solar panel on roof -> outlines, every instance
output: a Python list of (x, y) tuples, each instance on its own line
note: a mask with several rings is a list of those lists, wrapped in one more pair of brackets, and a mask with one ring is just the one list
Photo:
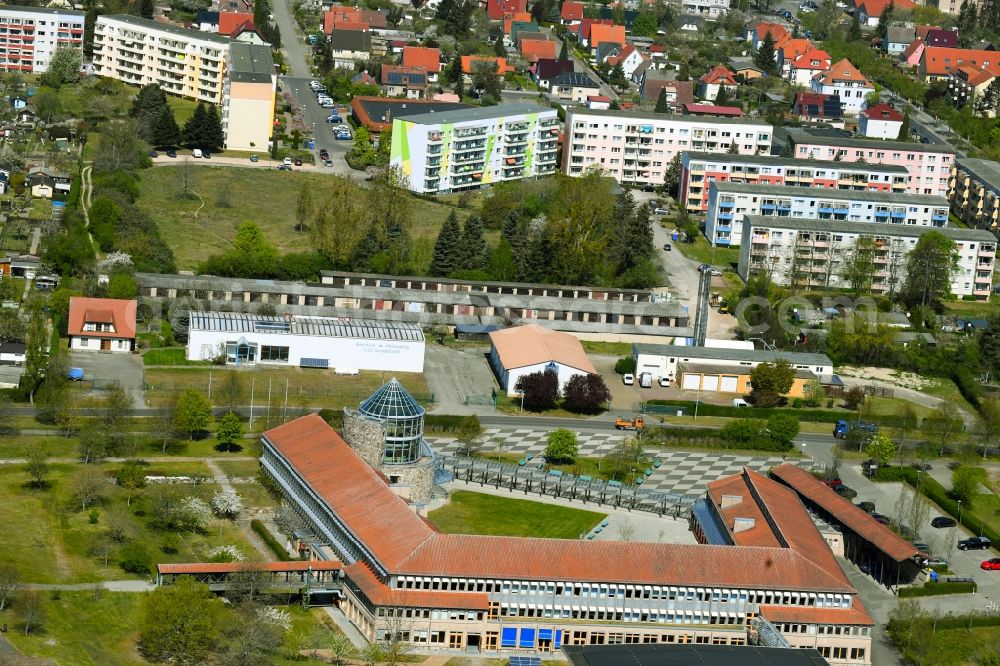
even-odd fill
[(329, 359), (311, 358), (300, 358), (300, 367), (307, 368), (312, 368), (325, 369), (329, 368)]
[(521, 656), (509, 656), (509, 662), (510, 666), (541, 666), (541, 657)]

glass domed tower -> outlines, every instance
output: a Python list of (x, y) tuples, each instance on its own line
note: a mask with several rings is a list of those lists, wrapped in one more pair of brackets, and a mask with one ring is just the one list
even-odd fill
[(382, 462), (386, 464), (404, 464), (413, 463), (421, 457), (421, 448), (423, 441), (425, 411), (401, 384), (397, 379), (393, 378), (360, 404), (358, 412), (366, 418), (380, 422), (384, 425), (384, 448)]

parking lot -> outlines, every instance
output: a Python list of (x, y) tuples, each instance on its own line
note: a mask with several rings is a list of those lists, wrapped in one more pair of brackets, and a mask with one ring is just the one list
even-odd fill
[(83, 369), (85, 386), (90, 382), (96, 382), (96, 387), (100, 389), (113, 382), (117, 383), (133, 397), (135, 408), (145, 408), (144, 397), (144, 377), (141, 357), (130, 354), (97, 353), (89, 352), (70, 352), (69, 359), (70, 367)]

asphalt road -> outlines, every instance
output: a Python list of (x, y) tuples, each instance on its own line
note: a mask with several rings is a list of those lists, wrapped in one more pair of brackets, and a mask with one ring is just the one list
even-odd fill
[(273, 16), (281, 35), (282, 50), (289, 75), (295, 77), (309, 77), (312, 73), (306, 58), (306, 51), (307, 47), (303, 40), (291, 11), (291, 0), (272, 0), (271, 5)]
[(348, 166), (344, 157), (353, 145), (352, 140), (335, 140), (333, 130), (336, 124), (327, 123), (326, 119), (335, 111), (344, 119), (349, 112), (351, 107), (343, 106), (333, 109), (325, 109), (320, 106), (309, 84), (311, 77), (292, 77), (284, 76), (281, 81), (282, 90), (290, 93), (301, 111), (304, 122), (311, 131), (310, 136), (316, 140), (315, 152), (317, 164), (322, 164), (318, 157), (320, 149), (328, 149), (333, 166), (323, 167), (323, 171), (332, 171), (338, 174), (355, 178), (364, 178), (363, 172), (355, 171)]

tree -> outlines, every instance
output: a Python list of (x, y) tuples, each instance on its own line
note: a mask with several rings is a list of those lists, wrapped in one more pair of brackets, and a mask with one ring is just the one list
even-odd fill
[(91, 61), (93, 53), (94, 29), (99, 12), (98, 2), (89, 2), (87, 8), (85, 15), (83, 37), (83, 57), (89, 61)]
[(858, 238), (853, 248), (849, 253), (841, 270), (841, 279), (850, 284), (856, 296), (869, 292), (873, 281), (875, 269), (875, 260), (877, 252), (875, 240), (867, 235)]
[(579, 448), (577, 436), (574, 432), (566, 429), (560, 428), (549, 433), (547, 437), (547, 445), (544, 454), (546, 461), (551, 464), (567, 463), (572, 464), (579, 452)]
[(295, 227), (295, 231), (305, 231), (308, 227), (306, 224), (313, 212), (312, 188), (308, 182), (304, 181), (300, 187), (296, 202), (296, 217), (297, 223)]
[(721, 435), (724, 441), (735, 448), (754, 450), (768, 450), (773, 448), (773, 440), (769, 434), (767, 422), (761, 419), (739, 419), (728, 423), (723, 427)]
[(955, 499), (960, 501), (968, 506), (971, 500), (979, 487), (982, 474), (981, 470), (975, 467), (967, 465), (960, 465), (952, 471), (952, 489), (951, 494)]
[(252, 603), (243, 603), (236, 611), (235, 621), (228, 623), (225, 632), (227, 646), (221, 660), (222, 666), (255, 666), (259, 664), (270, 664), (272, 656), (282, 642), (284, 630), (271, 620), (267, 612), (270, 608)]
[(206, 585), (198, 583), (189, 577), (182, 577), (172, 585), (158, 587), (143, 600), (138, 643), (140, 652), (150, 661), (183, 664), (203, 663), (214, 650), (219, 638), (221, 615), (221, 602), (215, 598)]
[(569, 60), (569, 46), (568, 39), (563, 38), (561, 42), (560, 52), (558, 58), (561, 61)]
[(113, 448), (112, 432), (104, 426), (97, 423), (88, 423), (80, 431), (78, 448), (80, 460), (85, 464), (102, 462), (109, 454)]
[(160, 108), (152, 124), (151, 132), (152, 144), (159, 148), (170, 148), (179, 145), (181, 141), (181, 131), (176, 122), (172, 111), (168, 104), (163, 104)]
[(644, 454), (643, 447), (638, 437), (624, 439), (611, 450), (601, 461), (601, 466), (610, 480), (618, 480), (625, 479), (632, 471), (649, 466)]
[(880, 466), (884, 466), (889, 464), (895, 455), (896, 451), (895, 445), (889, 437), (883, 432), (876, 432), (870, 439), (865, 447), (865, 453)]
[(123, 421), (132, 414), (134, 406), (134, 398), (118, 384), (114, 384), (107, 391), (100, 413), (101, 422), (111, 430), (116, 430), (121, 426)]
[(445, 221), (438, 235), (435, 245), (429, 271), (432, 276), (445, 277), (449, 275), (457, 269), (462, 259), (460, 254), (462, 246), (461, 232), (456, 213), (451, 211)]
[(124, 546), (119, 553), (118, 562), (120, 568), (124, 571), (131, 573), (147, 576), (152, 572), (153, 561), (151, 555), (146, 547), (140, 543), (132, 543)]
[(207, 113), (203, 101), (199, 103), (192, 115), (184, 125), (182, 133), (183, 142), (186, 147), (193, 148), (203, 148), (207, 129)]
[(849, 42), (859, 41), (863, 38), (862, 31), (858, 13), (854, 11), (849, 25), (847, 38)]
[(939, 455), (944, 455), (947, 446), (955, 444), (954, 440), (955, 436), (963, 431), (964, 425), (960, 412), (953, 402), (947, 401), (942, 401), (939, 407), (929, 416), (924, 419), (922, 423), (923, 428), (933, 437), (939, 441)]
[(134, 119), (127, 119), (122, 121), (108, 122), (101, 125), (100, 139), (94, 161), (94, 169), (95, 175), (123, 171), (135, 171), (149, 163), (148, 153), (150, 148), (140, 137), (139, 127)]
[(25, 164), (25, 156), (17, 150), (10, 142), (5, 142), (2, 148), (0, 148), (0, 169), (8, 171), (20, 171), (24, 170)]
[(225, 135), (218, 111), (215, 105), (209, 105), (207, 110), (202, 141), (202, 147), (212, 151), (218, 151), (224, 146), (225, 140)]
[(116, 474), (116, 484), (125, 491), (126, 497), (126, 505), (130, 506), (131, 500), (137, 491), (146, 487), (146, 475), (143, 466), (136, 459), (130, 459), (125, 461)]
[(242, 420), (239, 415), (229, 410), (219, 421), (216, 431), (216, 436), (219, 442), (227, 451), (238, 450), (237, 444), (243, 437), (244, 433)]
[(584, 375), (575, 375), (567, 381), (564, 391), (564, 400), (567, 408), (574, 412), (589, 413), (596, 413), (604, 409), (613, 396), (600, 374), (586, 374)]
[(187, 433), (190, 439), (194, 439), (196, 433), (207, 431), (212, 418), (211, 404), (204, 394), (194, 389), (189, 389), (181, 393), (178, 399), (174, 423), (174, 430)]
[(759, 407), (770, 407), (778, 404), (780, 397), (789, 392), (793, 384), (795, 376), (795, 370), (787, 360), (779, 359), (773, 363), (767, 362), (761, 363), (751, 370), (750, 374), (752, 389), (750, 396), (755, 405)]
[(777, 65), (775, 49), (775, 41), (769, 30), (760, 42), (754, 54), (754, 64), (766, 74), (773, 75), (777, 73)]
[(13, 601), (18, 592), (22, 586), (19, 573), (16, 567), (10, 563), (0, 563), (0, 612), (4, 611)]
[(628, 79), (625, 74), (623, 66), (621, 62), (617, 62), (609, 73), (609, 82), (616, 87), (623, 89), (628, 86)]
[(875, 33), (879, 39), (883, 40), (886, 38), (889, 25), (892, 20), (895, 7), (893, 0), (890, 0), (883, 10), (878, 22)]
[(654, 113), (669, 113), (670, 109), (667, 98), (666, 87), (663, 87), (659, 92), (654, 110)]
[(975, 111), (978, 116), (994, 116), (1000, 108), (1000, 78), (994, 78), (975, 102)]
[[(730, 92), (726, 85), (720, 85), (715, 99), (713, 104), (720, 106), (725, 106), (730, 105)], [(735, 142), (730, 146), (736, 146)]]
[[(682, 172), (680, 153), (676, 153), (670, 162), (666, 170), (664, 181), (664, 192), (676, 199), (679, 197), (679, 189)], [(686, 206), (686, 202), (678, 202), (683, 210)]]
[(58, 45), (51, 58), (47, 69), (40, 79), (43, 84), (55, 89), (64, 84), (74, 83), (79, 80), (82, 63), (82, 54), (80, 50), (70, 45)]
[(646, 37), (655, 37), (659, 26), (655, 17), (650, 14), (642, 14), (633, 21), (631, 29), (631, 34), (635, 36)]
[(53, 115), (58, 114), (61, 104), (58, 96), (53, 90), (45, 89), (41, 89), (37, 94), (34, 99), (35, 108), (39, 116), (49, 123), (51, 123)]
[(36, 590), (27, 590), (19, 595), (20, 618), (23, 625), (25, 637), (33, 631), (40, 627), (44, 623), (45, 617), (45, 611), (43, 598), (40, 592)]
[(902, 293), (904, 300), (910, 305), (936, 305), (951, 294), (951, 279), (958, 269), (959, 254), (954, 242), (939, 231), (929, 231), (921, 236), (907, 257), (905, 278)]
[(897, 136), (897, 140), (907, 142), (911, 140), (911, 126), (909, 112), (904, 112), (903, 119)]
[(559, 388), (559, 382), (557, 373), (541, 371), (534, 373), (526, 374), (519, 377), (515, 385), (515, 391), (522, 396), (522, 404), (530, 409), (537, 410), (543, 410), (553, 407), (558, 398)]
[(41, 489), (47, 487), (48, 483), (47, 479), (50, 471), (48, 461), (48, 455), (44, 449), (36, 446), (31, 449), (28, 454), (25, 470), (31, 480), (30, 487)]
[(327, 646), (331, 663), (335, 666), (343, 666), (355, 655), (355, 649), (349, 638), (348, 638), (341, 632), (331, 633)]
[(71, 483), (72, 494), (74, 498), (81, 506), (81, 510), (85, 511), (87, 507), (98, 501), (103, 497), (107, 482), (105, 475), (97, 468), (90, 466), (85, 466), (77, 471), (73, 477)]
[(234, 520), (239, 517), (243, 510), (243, 504), (239, 495), (234, 490), (221, 490), (213, 496), (211, 503), (212, 508), (216, 515), (230, 520)]
[(859, 409), (865, 399), (865, 393), (863, 387), (855, 386), (845, 391), (843, 395), (845, 408), (852, 411)]
[(138, 285), (134, 277), (126, 273), (115, 273), (109, 279), (105, 294), (106, 297), (111, 299), (134, 300), (138, 295)]
[(466, 219), (463, 229), (459, 247), (458, 264), (461, 269), (475, 271), (484, 269), (488, 256), (488, 247), (485, 237), (485, 232), (482, 220), (478, 215), (473, 214)]
[(794, 440), (799, 435), (800, 427), (797, 417), (789, 414), (774, 414), (769, 417), (767, 422), (770, 435), (775, 442), (784, 447), (790, 449)]

